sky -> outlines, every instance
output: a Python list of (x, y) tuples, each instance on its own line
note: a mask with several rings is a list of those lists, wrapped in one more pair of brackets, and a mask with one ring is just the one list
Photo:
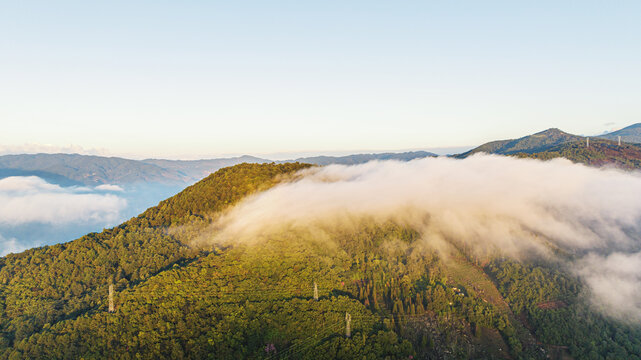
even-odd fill
[(281, 154), (400, 150), (471, 146), (497, 139), (513, 138), (554, 127), (576, 134), (599, 134), (641, 121), (641, 2), (635, 1), (323, 1), (0, 1), (0, 152), (75, 152), (132, 157), (199, 158), (235, 154)]

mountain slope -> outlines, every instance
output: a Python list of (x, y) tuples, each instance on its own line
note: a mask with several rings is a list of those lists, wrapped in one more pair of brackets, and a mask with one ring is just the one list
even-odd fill
[[(136, 358), (305, 359), (419, 359), (507, 359), (544, 359), (552, 348), (562, 347), (577, 358), (641, 358), (641, 329), (613, 322), (593, 312), (580, 300), (581, 284), (544, 261), (524, 265), (499, 259), (479, 259), (461, 249), (447, 256), (457, 264), (449, 263), (421, 240), (421, 233), (409, 227), (368, 218), (351, 219), (348, 226), (321, 226), (299, 229), (284, 227), (262, 235), (255, 242), (214, 244), (212, 222), (248, 195), (297, 178), (296, 172), (311, 166), (303, 164), (242, 164), (220, 170), (120, 226), (61, 245), (34, 249), (0, 258), (0, 358)], [(541, 309), (536, 304), (553, 302), (563, 299), (564, 309)], [(114, 284), (115, 312), (108, 312), (108, 285)], [(205, 241), (201, 247), (189, 246), (196, 239)]]
[[(218, 358), (257, 358), (282, 357), (318, 359), (385, 358), (399, 359), (430, 353), (440, 358), (449, 354), (466, 357), (491, 353), (480, 341), (470, 338), (469, 323), (509, 333), (509, 320), (479, 298), (458, 296), (449, 285), (438, 283), (439, 261), (429, 252), (413, 255), (387, 254), (390, 241), (401, 241), (410, 244), (419, 239), (415, 235), (396, 226), (362, 223), (357, 231), (332, 233), (337, 245), (345, 251), (337, 253), (332, 247), (314, 245), (314, 235), (309, 233), (280, 234), (257, 246), (237, 246), (200, 256), (194, 261), (173, 267), (129, 288), (117, 287), (117, 313), (107, 313), (104, 302), (94, 310), (72, 319), (58, 322), (16, 345), (10, 354), (27, 357), (55, 356), (60, 358), (77, 356), (104, 357), (113, 354), (127, 354), (132, 358), (182, 357), (199, 358), (215, 353)], [(427, 321), (433, 334), (431, 340), (413, 326)], [(346, 312), (352, 317), (351, 338), (344, 338)], [(437, 313), (446, 312), (458, 317), (452, 325)], [(412, 344), (432, 341), (431, 347), (418, 350)], [(318, 302), (313, 299), (313, 283), (319, 291)], [(520, 340), (506, 335), (514, 345)], [(423, 285), (415, 289), (413, 282)]]
[[(293, 172), (308, 166), (300, 164), (243, 164), (221, 170), (118, 227), (64, 244), (30, 250), (0, 259), (0, 297), (3, 311), (0, 323), (3, 335), (0, 350), (1, 357), (24, 358), (112, 357), (116, 354), (123, 358), (168, 356), (198, 358), (212, 353), (224, 358), (264, 358), (269, 345), (294, 357), (317, 358), (320, 351), (327, 358), (379, 357), (405, 358), (416, 353), (411, 343), (433, 342), (429, 351), (435, 354), (456, 353), (464, 354), (492, 352), (479, 342), (467, 340), (469, 325), (457, 330), (435, 313), (456, 304), (462, 324), (478, 323), (495, 329), (499, 320), (503, 329), (507, 320), (498, 316), (478, 298), (460, 298), (446, 286), (437, 282), (439, 268), (432, 253), (413, 258), (389, 256), (388, 241), (414, 242), (417, 238), (415, 233), (395, 226), (363, 223), (358, 230), (334, 233), (333, 237), (344, 251), (338, 254), (330, 247), (315, 245), (314, 234), (282, 234), (259, 246), (223, 248), (212, 252), (189, 248), (184, 245), (203, 230), (218, 213), (252, 192), (269, 188)], [(410, 313), (430, 321), (433, 338), (429, 340), (419, 333), (398, 337), (403, 324), (413, 323)], [(427, 265), (432, 268), (429, 285), (410, 297), (400, 295), (416, 292), (402, 278), (421, 282)], [(107, 288), (112, 282), (117, 292), (117, 313), (105, 313)], [(345, 311), (353, 316), (352, 339), (338, 336), (344, 329)], [(317, 282), (321, 298), (317, 302), (310, 299), (312, 282)], [(391, 282), (383, 280), (388, 268), (393, 268)], [(474, 308), (486, 315), (465, 315)]]
[(617, 141), (619, 136), (621, 137), (621, 141), (627, 143), (641, 143), (641, 123), (637, 123), (624, 128), (610, 133), (598, 136), (600, 138)]
[(558, 145), (580, 140), (582, 137), (566, 133), (558, 129), (553, 128), (535, 134), (526, 136), (518, 139), (502, 140), (490, 142), (482, 145), (469, 151), (456, 156), (459, 158), (464, 158), (473, 154), (482, 152), (496, 154), (509, 155), (519, 153), (532, 153), (544, 151)]

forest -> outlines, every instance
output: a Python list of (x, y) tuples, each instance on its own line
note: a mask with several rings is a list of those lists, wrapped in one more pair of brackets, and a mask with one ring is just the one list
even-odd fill
[[(190, 359), (541, 359), (641, 359), (641, 327), (621, 323), (595, 312), (582, 295), (586, 287), (576, 278), (562, 271), (562, 266), (544, 259), (518, 262), (498, 256), (479, 258), (454, 244), (448, 257), (423, 243), (417, 230), (396, 223), (368, 218), (350, 219), (350, 226), (306, 229), (278, 229), (256, 243), (224, 244), (193, 242), (207, 233), (215, 220), (244, 198), (284, 182), (295, 180), (308, 164), (290, 163), (282, 164), (243, 164), (224, 168), (121, 225), (67, 243), (33, 249), (0, 258), (0, 358), (11, 359), (51, 358)], [(114, 312), (109, 312), (109, 288), (113, 284)]]

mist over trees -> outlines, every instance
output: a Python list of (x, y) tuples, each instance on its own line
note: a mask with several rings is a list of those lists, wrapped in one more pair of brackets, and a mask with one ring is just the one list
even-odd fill
[[(568, 355), (583, 359), (624, 358), (633, 359), (641, 357), (641, 330), (638, 324), (621, 322), (603, 314), (590, 303), (585, 282), (554, 259), (574, 256), (557, 250), (556, 258), (537, 256), (519, 261), (491, 252), (479, 253), (462, 241), (451, 241), (445, 252), (426, 243), (420, 229), (393, 219), (383, 220), (374, 216), (346, 216), (340, 227), (321, 222), (311, 226), (276, 226), (253, 242), (216, 242), (221, 222), (238, 204), (283, 184), (293, 184), (318, 171), (305, 164), (243, 164), (221, 170), (119, 226), (66, 243), (34, 249), (0, 258), (1, 358), (266, 358), (341, 359), (364, 358), (420, 359), (516, 358), (529, 359), (560, 358)], [(114, 287), (115, 311), (110, 314), (108, 296), (110, 284)], [(345, 333), (350, 318), (349, 338)], [(265, 219), (273, 215), (266, 208)], [(316, 284), (318, 299), (313, 298)]]

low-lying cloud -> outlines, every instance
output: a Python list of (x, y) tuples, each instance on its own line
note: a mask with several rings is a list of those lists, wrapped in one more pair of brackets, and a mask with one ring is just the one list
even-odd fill
[[(106, 223), (112, 223), (119, 220), (121, 211), (126, 207), (127, 201), (113, 194), (95, 193), (93, 189), (87, 188), (64, 188), (57, 185), (51, 184), (40, 178), (31, 176), (32, 177), (10, 177), (0, 180), (0, 225), (13, 226), (29, 223), (45, 223), (57, 225), (76, 222), (98, 221)], [(113, 191), (115, 189), (101, 189)]]
[(591, 253), (575, 264), (576, 273), (583, 278), (592, 291), (592, 302), (601, 310), (618, 318), (632, 320), (636, 322), (641, 322), (641, 252), (631, 253), (615, 252), (608, 255), (603, 255), (595, 253)]
[(518, 259), (534, 254), (552, 256), (552, 248), (573, 255), (567, 267), (583, 279), (590, 289), (593, 301), (602, 309), (617, 308), (607, 314), (641, 322), (641, 174), (609, 169), (597, 169), (575, 164), (563, 159), (542, 161), (485, 155), (477, 155), (464, 160), (444, 158), (430, 158), (406, 162), (375, 162), (354, 166), (335, 165), (306, 170), (306, 175), (298, 181), (284, 184), (250, 198), (237, 206), (215, 224), (216, 234), (212, 241), (252, 241), (283, 226), (304, 228), (319, 223), (331, 224), (346, 218), (363, 216), (382, 221), (392, 221), (413, 227), (421, 232), (424, 241), (435, 246), (447, 241), (465, 243), (480, 255), (498, 251)]

